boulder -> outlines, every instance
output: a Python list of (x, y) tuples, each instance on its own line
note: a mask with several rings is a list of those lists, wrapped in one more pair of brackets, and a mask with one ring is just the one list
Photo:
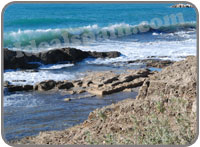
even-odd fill
[(66, 98), (63, 100), (67, 102), (71, 101), (71, 98)]
[(39, 55), (38, 55), (40, 58), (42, 63), (47, 64), (55, 64), (61, 62), (68, 61), (72, 61), (74, 62), (79, 61), (83, 59), (88, 57), (88, 56), (87, 52), (82, 51), (74, 48), (63, 48), (61, 49), (56, 49), (43, 52), (39, 53)]
[(56, 83), (57, 88), (60, 89), (69, 89), (75, 86), (71, 83), (73, 82), (64, 81), (60, 81)]
[(34, 87), (34, 89), (40, 91), (45, 91), (50, 90), (54, 88), (55, 88), (56, 84), (56, 82), (52, 80), (45, 80), (47, 81), (43, 81), (39, 83), (37, 83)]
[(73, 81), (74, 88), (75, 87), (81, 87), (83, 83), (81, 80), (77, 80)]

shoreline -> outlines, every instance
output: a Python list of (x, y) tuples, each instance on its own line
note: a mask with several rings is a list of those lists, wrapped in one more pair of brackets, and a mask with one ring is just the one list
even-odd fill
[[(159, 134), (149, 134), (149, 131), (155, 127), (161, 131), (167, 130), (170, 135), (177, 138), (176, 140), (171, 137), (167, 138), (167, 143), (178, 144), (183, 144), (190, 143), (195, 136), (196, 132), (196, 106), (196, 83), (197, 79), (196, 70), (196, 57), (192, 56), (188, 56), (185, 60), (176, 62), (175, 63), (164, 68), (161, 72), (148, 73), (140, 84), (136, 87), (140, 87), (138, 96), (135, 100), (127, 99), (111, 105), (96, 110), (90, 113), (87, 120), (80, 124), (62, 131), (55, 131), (41, 132), (38, 136), (26, 137), (17, 141), (11, 141), (11, 143), (18, 144), (139, 144), (147, 143), (152, 144), (165, 144), (165, 143), (162, 137), (154, 142), (149, 142), (148, 137), (155, 137)], [(119, 77), (113, 73), (103, 74), (104, 80), (101, 81), (95, 80), (91, 83), (91, 79), (86, 81), (86, 86), (93, 85), (91, 90), (93, 94), (105, 95), (101, 89), (103, 81), (107, 90), (110, 84), (121, 84), (126, 88), (118, 88), (122, 91), (128, 89), (134, 88), (132, 81), (139, 80), (136, 78), (142, 78), (141, 76), (137, 76), (137, 72), (134, 74), (129, 72), (136, 77), (125, 75), (123, 79), (129, 78), (128, 85), (126, 79), (123, 84)], [(186, 136), (180, 132), (180, 128), (184, 129), (185, 133), (189, 131), (194, 135)], [(188, 120), (186, 122), (181, 119), (181, 122), (173, 126), (174, 121), (183, 118)], [(150, 116), (150, 113), (152, 117), (148, 118), (153, 122), (149, 124), (145, 116)], [(140, 128), (142, 124), (148, 127), (146, 131)], [(182, 126), (187, 122), (189, 122), (189, 129)], [(141, 140), (141, 135), (136, 134), (142, 131), (144, 135)], [(163, 117), (170, 118), (170, 122), (164, 119)], [(179, 109), (176, 111), (172, 109), (174, 107)], [(179, 130), (172, 130), (178, 126)], [(156, 120), (157, 124), (153, 124), (154, 120)], [(111, 91), (120, 92), (112, 89)], [(167, 123), (168, 124), (163, 126), (163, 123)], [(100, 75), (96, 75), (96, 77), (101, 77)], [(80, 84), (78, 80), (77, 85)], [(185, 137), (188, 139), (181, 139)], [(178, 115), (182, 112), (181, 116)], [(65, 101), (71, 101), (69, 99)], [(131, 139), (129, 135), (133, 137)], [(158, 118), (154, 115), (159, 116)], [(132, 117), (137, 116), (139, 117)]]
[[(18, 70), (16, 69), (25, 70), (35, 70), (39, 68), (40, 66), (60, 64), (68, 64), (77, 63), (84, 60), (84, 59), (91, 58), (97, 59), (97, 58), (101, 59), (117, 58), (124, 55), (120, 52), (116, 51), (101, 52), (91, 51), (83, 51), (79, 49), (75, 48), (65, 47), (67, 48), (56, 48), (51, 50), (39, 52), (37, 53), (28, 52), (16, 50), (16, 51), (8, 49), (9, 48), (3, 48), (4, 52), (4, 70)], [(173, 63), (174, 61), (163, 59), (161, 58), (169, 58), (169, 56), (158, 56), (158, 58), (155, 57), (157, 56), (148, 56), (147, 58), (143, 59), (139, 59), (123, 61), (114, 62), (111, 64), (134, 64), (141, 63), (146, 64), (146, 67), (152, 67), (161, 68), (169, 65)], [(180, 56), (179, 58), (186, 58), (184, 57)]]

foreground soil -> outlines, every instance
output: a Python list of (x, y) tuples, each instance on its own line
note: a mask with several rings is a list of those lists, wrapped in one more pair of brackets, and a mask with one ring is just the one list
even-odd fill
[(88, 119), (81, 124), (62, 131), (56, 131), (42, 132), (37, 136), (24, 138), (18, 141), (13, 141), (12, 144), (91, 144), (190, 144), (194, 141), (197, 134), (197, 117), (196, 113), (197, 99), (197, 88), (196, 90), (197, 82), (197, 59), (193, 56), (189, 56), (185, 61), (176, 62), (172, 65), (165, 68), (160, 72), (153, 74), (146, 78), (139, 90), (139, 93), (136, 99), (127, 99), (112, 105), (97, 109), (89, 114)]

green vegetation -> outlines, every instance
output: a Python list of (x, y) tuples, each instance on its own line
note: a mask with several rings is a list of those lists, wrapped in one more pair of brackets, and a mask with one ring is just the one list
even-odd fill
[(101, 110), (98, 114), (99, 117), (104, 121), (105, 121), (107, 117)]

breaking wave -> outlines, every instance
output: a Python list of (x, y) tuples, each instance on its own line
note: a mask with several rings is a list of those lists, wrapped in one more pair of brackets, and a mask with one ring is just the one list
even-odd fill
[(21, 46), (26, 46), (31, 44), (31, 40), (35, 45), (39, 45), (42, 42), (46, 42), (51, 45), (66, 42), (66, 38), (68, 42), (73, 42), (73, 38), (75, 40), (83, 41), (83, 37), (89, 37), (89, 38), (93, 37), (96, 41), (104, 39), (112, 39), (127, 36), (134, 35), (142, 33), (154, 32), (171, 33), (179, 31), (187, 31), (192, 29), (196, 29), (196, 23), (194, 22), (187, 22), (187, 23), (168, 25), (161, 26), (157, 28), (151, 25), (147, 24), (132, 25), (123, 23), (111, 25), (105, 27), (101, 27), (97, 25), (91, 25), (82, 27), (61, 29), (60, 28), (56, 29), (48, 29), (26, 30), (19, 30), (16, 32), (5, 32), (4, 35), (4, 47), (12, 48), (14, 47), (16, 43), (20, 43)]

